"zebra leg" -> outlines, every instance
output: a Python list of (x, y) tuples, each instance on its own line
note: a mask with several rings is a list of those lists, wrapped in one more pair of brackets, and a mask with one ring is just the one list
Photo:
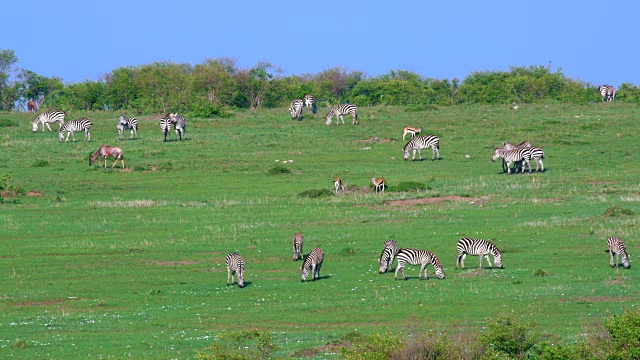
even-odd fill
[(418, 151), (420, 161), (422, 161), (421, 150), (419, 147), (417, 151)]
[(316, 266), (317, 265), (313, 264), (311, 266), (311, 271), (312, 281), (315, 281), (316, 273)]
[(394, 280), (398, 280), (397, 279), (398, 272), (401, 272), (404, 280), (404, 262), (398, 261), (398, 265), (396, 268), (396, 270), (394, 276)]
[(228, 274), (227, 285), (227, 286), (232, 285), (232, 276), (231, 271), (228, 267), (227, 269)]
[(343, 117), (343, 115), (339, 115), (339, 117), (342, 122), (342, 124), (345, 124)]
[(508, 175), (511, 174), (511, 162), (507, 161), (506, 160), (507, 169), (507, 173)]
[(544, 172), (544, 165), (542, 161), (542, 159), (540, 159), (538, 160), (541, 166), (541, 172)]
[(42, 130), (44, 133), (44, 126), (46, 125), (50, 132), (52, 132), (52, 130), (47, 122), (43, 122), (43, 130)]
[(461, 265), (462, 269), (466, 268), (464, 266), (464, 261), (467, 255), (466, 253), (462, 255), (461, 260)]
[(489, 268), (493, 268), (492, 267), (488, 253), (487, 255), (485, 255), (486, 260), (489, 266)]
[(320, 272), (322, 265), (322, 263), (319, 263), (317, 266), (316, 274), (316, 278), (320, 279), (319, 278), (320, 276)]
[(610, 255), (610, 266), (612, 267), (616, 266), (614, 264), (614, 258), (613, 253), (610, 249), (609, 251)]

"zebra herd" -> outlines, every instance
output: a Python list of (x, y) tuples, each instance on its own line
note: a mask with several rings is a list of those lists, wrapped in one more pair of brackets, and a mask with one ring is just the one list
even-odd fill
[(544, 171), (544, 165), (542, 159), (544, 159), (544, 153), (542, 149), (533, 145), (527, 140), (517, 145), (514, 145), (508, 142), (503, 142), (503, 147), (495, 148), (493, 153), (492, 160), (494, 162), (499, 158), (503, 158), (503, 171), (507, 170), (507, 174), (511, 174), (512, 166), (513, 164), (516, 172), (519, 165), (520, 167), (520, 171), (524, 172), (527, 166), (529, 167), (529, 173), (533, 172), (532, 171), (530, 162), (532, 158), (536, 163), (536, 171)]
[[(336, 122), (338, 125), (340, 120), (344, 125), (344, 115), (352, 115), (352, 125), (358, 125), (359, 123), (357, 111), (357, 106), (350, 104), (342, 104), (331, 108), (329, 112), (326, 116), (326, 125), (330, 125), (334, 116), (336, 117)], [(316, 101), (313, 95), (308, 94), (304, 96), (304, 100), (300, 98), (292, 100), (289, 109), (292, 120), (301, 120), (303, 107), (307, 107), (311, 108), (312, 113), (315, 114), (317, 110)]]

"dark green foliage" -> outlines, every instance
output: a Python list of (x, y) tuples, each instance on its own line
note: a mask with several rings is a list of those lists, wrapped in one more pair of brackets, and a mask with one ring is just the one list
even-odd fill
[(275, 166), (268, 170), (267, 172), (269, 175), (273, 175), (290, 174), (291, 172), (292, 171), (288, 168), (278, 165), (279, 166)]
[(636, 214), (636, 212), (630, 209), (624, 208), (620, 206), (616, 205), (610, 207), (605, 210), (605, 215), (610, 217), (625, 216), (631, 216)]
[(259, 359), (270, 359), (277, 358), (272, 355), (273, 352), (278, 350), (279, 346), (273, 342), (273, 336), (267, 332), (256, 330), (243, 330), (245, 331), (231, 332), (225, 335), (220, 341), (215, 343), (204, 351), (197, 354), (196, 359), (201, 360), (223, 359), (232, 360)]
[(528, 327), (522, 324), (512, 316), (502, 315), (498, 315), (492, 322), (488, 324), (488, 330), (480, 335), (478, 340), (480, 345), (484, 347), (491, 358), (502, 358), (502, 354), (515, 358), (520, 359), (524, 358), (525, 354), (533, 347), (536, 342), (536, 337), (532, 334)]
[(538, 269), (534, 271), (533, 275), (539, 277), (544, 277), (549, 275), (550, 274), (546, 271), (542, 269)]
[(373, 360), (378, 359), (383, 360), (392, 358), (392, 353), (402, 345), (402, 338), (399, 336), (391, 333), (367, 335), (360, 335), (356, 334), (351, 334), (348, 338), (343, 340), (344, 347), (341, 349), (341, 353), (344, 359), (355, 360)]
[[(400, 192), (410, 192), (422, 190), (427, 190), (431, 188), (426, 184), (419, 182), (415, 182), (409, 181), (407, 182), (401, 182), (398, 184), (394, 186), (390, 187), (387, 188), (387, 191)], [(373, 188), (373, 183), (372, 186)]]
[(23, 195), (26, 193), (24, 189), (13, 184), (13, 179), (9, 174), (3, 173), (0, 177), (0, 193), (2, 193), (2, 197), (10, 196)]
[(636, 359), (640, 358), (640, 310), (627, 310), (623, 315), (616, 315), (606, 320), (604, 326), (610, 337), (610, 341), (606, 344), (610, 350), (608, 358), (617, 360), (630, 359)]
[(6, 127), (17, 126), (17, 124), (15, 121), (2, 117), (4, 118), (0, 118), (0, 127)]
[(42, 167), (49, 166), (50, 164), (47, 160), (39, 159), (40, 160), (36, 160), (31, 166), (32, 167)]
[(309, 189), (311, 190), (306, 190), (302, 192), (298, 195), (299, 197), (308, 198), (317, 198), (329, 196), (332, 196), (333, 194), (334, 193), (327, 189)]

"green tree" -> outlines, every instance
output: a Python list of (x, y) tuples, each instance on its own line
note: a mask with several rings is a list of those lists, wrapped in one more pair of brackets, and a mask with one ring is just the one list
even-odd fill
[(20, 86), (16, 84), (13, 78), (13, 74), (17, 71), (15, 64), (19, 62), (13, 50), (4, 49), (0, 51), (0, 110), (8, 111), (13, 109), (17, 100), (19, 99), (19, 90)]

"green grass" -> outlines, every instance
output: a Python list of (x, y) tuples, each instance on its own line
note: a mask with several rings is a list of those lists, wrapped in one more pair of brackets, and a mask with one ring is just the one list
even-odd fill
[[(359, 109), (360, 125), (325, 126), (323, 116), (305, 114), (302, 121), (291, 121), (287, 109), (243, 111), (224, 119), (188, 119), (187, 140), (163, 142), (156, 117), (141, 115), (139, 140), (118, 140), (116, 125), (119, 113), (72, 113), (67, 118), (89, 117), (93, 122), (91, 143), (59, 143), (55, 132), (31, 132), (32, 113), (1, 113), (0, 117), (18, 125), (0, 129), (0, 174), (10, 174), (12, 185), (42, 196), (16, 195), (0, 207), (0, 356), (22, 358), (193, 358), (230, 332), (255, 329), (272, 333), (282, 356), (322, 346), (353, 331), (419, 333), (427, 331), (480, 332), (487, 319), (506, 312), (534, 325), (537, 331), (558, 335), (567, 342), (580, 339), (585, 328), (599, 322), (603, 315), (637, 307), (639, 282), (632, 256), (630, 269), (610, 269), (605, 239), (613, 234), (624, 240), (631, 254), (637, 254), (640, 201), (637, 105), (615, 104), (522, 106), (516, 113), (509, 106), (383, 107)], [(379, 275), (377, 260), (386, 239), (395, 239), (400, 247), (425, 248), (435, 253), (445, 265), (446, 280), (438, 280), (429, 266), (430, 280), (417, 281), (418, 268), (407, 268), (408, 281), (394, 281), (392, 273)], [(545, 173), (506, 176), (490, 159), (494, 148), (504, 141), (517, 143), (526, 139), (545, 150)], [(467, 270), (455, 270), (456, 242), (461, 236), (482, 237), (495, 243), (503, 252), (504, 270), (476, 269), (478, 257), (467, 257)], [(442, 160), (431, 161), (429, 149), (421, 162), (402, 160), (402, 127), (422, 127), (423, 133), (440, 135)], [(297, 230), (305, 235), (305, 251), (320, 245), (326, 254), (320, 281), (300, 283), (300, 262), (291, 262), (291, 238)], [(88, 166), (88, 156), (102, 144), (121, 146), (124, 151), (127, 170)], [(246, 288), (226, 287), (225, 254), (239, 251), (247, 262)], [(371, 177), (384, 177), (392, 191), (375, 195), (370, 186)], [(347, 191), (333, 196), (333, 177), (343, 179)]]

